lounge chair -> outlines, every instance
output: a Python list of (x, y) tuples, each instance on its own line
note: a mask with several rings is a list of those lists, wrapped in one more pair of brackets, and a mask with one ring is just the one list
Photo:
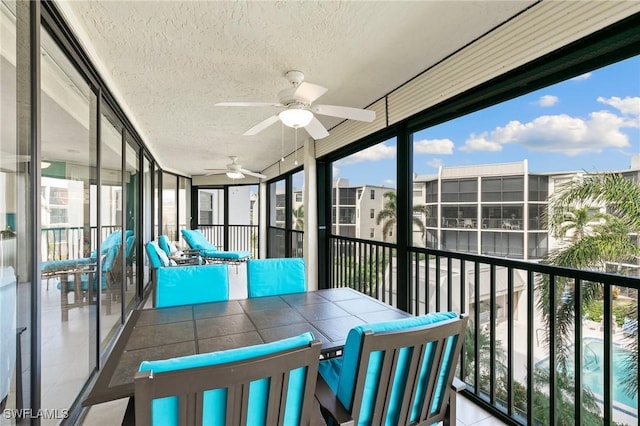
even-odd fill
[(238, 263), (246, 261), (251, 258), (251, 253), (247, 251), (225, 251), (219, 250), (216, 246), (209, 242), (201, 231), (196, 229), (192, 230), (182, 229), (181, 234), (191, 249), (199, 250), (201, 256), (205, 261), (220, 262)]

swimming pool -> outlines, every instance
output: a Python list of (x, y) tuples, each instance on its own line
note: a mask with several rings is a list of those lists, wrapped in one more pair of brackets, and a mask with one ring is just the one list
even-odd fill
[[(604, 393), (604, 340), (596, 338), (583, 338), (583, 381), (584, 387), (588, 389), (601, 401)], [(615, 405), (622, 405), (637, 410), (638, 406), (638, 399), (637, 394), (631, 397), (625, 393), (624, 388), (626, 375), (629, 370), (628, 365), (629, 363), (627, 359), (630, 351), (617, 344), (613, 344), (612, 364), (613, 374), (612, 383), (613, 387), (612, 392), (612, 398)], [(536, 363), (536, 367), (541, 368), (548, 368), (550, 359), (546, 358)], [(573, 373), (573, 362), (568, 367), (569, 373)], [(624, 410), (624, 407), (617, 407), (620, 408)]]

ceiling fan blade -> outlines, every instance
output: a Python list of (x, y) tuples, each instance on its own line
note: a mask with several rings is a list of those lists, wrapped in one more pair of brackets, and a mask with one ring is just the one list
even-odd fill
[(257, 178), (265, 179), (267, 176), (260, 173), (253, 172), (249, 170), (244, 169), (240, 169), (239, 171), (244, 174), (250, 176), (259, 177)]
[(250, 129), (246, 131), (243, 135), (248, 136), (252, 136), (257, 134), (268, 127), (280, 120), (279, 119), (278, 115), (274, 115), (259, 123)]
[(376, 116), (375, 111), (363, 109), (341, 106), (329, 105), (314, 105), (311, 109), (318, 114), (361, 121), (372, 122)]
[(226, 170), (216, 170), (205, 174), (205, 176), (218, 175), (220, 175), (226, 173)]
[(297, 97), (302, 97), (310, 103), (314, 102), (317, 99), (325, 93), (326, 93), (328, 89), (324, 87), (311, 83), (305, 82), (301, 82), (297, 87), (293, 95)]
[(310, 123), (304, 127), (305, 129), (314, 140), (318, 140), (323, 138), (329, 136), (329, 133), (319, 120), (314, 116)]
[(213, 104), (216, 106), (221, 106), (244, 107), (250, 107), (273, 106), (280, 107), (284, 106), (280, 103), (272, 102), (222, 102)]

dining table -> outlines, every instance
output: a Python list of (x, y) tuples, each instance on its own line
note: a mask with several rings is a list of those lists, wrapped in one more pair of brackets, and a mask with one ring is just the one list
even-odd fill
[(230, 349), (266, 343), (310, 332), (322, 342), (322, 356), (332, 356), (342, 350), (349, 332), (352, 328), (362, 324), (404, 318), (412, 315), (350, 288), (334, 288), (257, 298), (170, 307), (133, 310), (82, 405), (87, 406), (134, 396), (134, 377), (142, 361), (158, 360)]

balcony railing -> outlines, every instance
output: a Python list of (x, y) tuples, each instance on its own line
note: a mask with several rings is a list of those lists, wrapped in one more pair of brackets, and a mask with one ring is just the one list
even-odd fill
[[(237, 251), (246, 251), (250, 252), (253, 258), (258, 258), (259, 242), (259, 227), (255, 225), (199, 225), (198, 228), (212, 244), (216, 245), (220, 250)], [(224, 244), (226, 231), (228, 234), (228, 243), (226, 248)]]
[[(412, 247), (409, 251), (408, 310), (415, 314), (449, 310), (469, 314), (470, 320), (457, 375), (467, 383), (466, 395), (506, 422), (520, 424), (638, 424), (638, 334), (637, 323), (639, 278), (558, 267), (521, 261)], [(334, 236), (330, 240), (330, 287), (349, 286), (398, 307), (396, 274), (398, 266), (393, 244)]]
[[(96, 249), (97, 243), (97, 228), (93, 227), (89, 228), (89, 244), (85, 248), (85, 229), (82, 227), (50, 227), (46, 228), (42, 228), (41, 235), (42, 260), (53, 260), (76, 259), (87, 257), (90, 252)], [(117, 230), (121, 230), (121, 226), (103, 226), (101, 233), (101, 241), (105, 239), (108, 235)]]

